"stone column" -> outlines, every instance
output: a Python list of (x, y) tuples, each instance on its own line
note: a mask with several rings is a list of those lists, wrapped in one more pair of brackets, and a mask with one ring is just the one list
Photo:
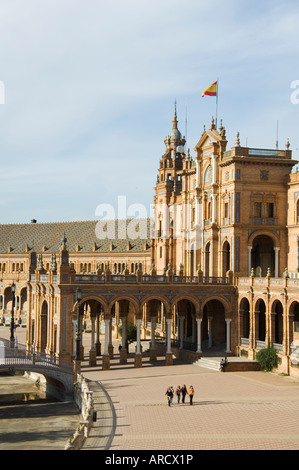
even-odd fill
[(201, 346), (201, 328), (202, 318), (196, 318), (197, 326), (197, 350), (196, 352), (201, 354), (202, 353)]
[(230, 344), (230, 339), (231, 341), (230, 334), (230, 324), (232, 320), (230, 319), (225, 319), (226, 323), (226, 353), (231, 353)]
[(248, 277), (250, 277), (251, 273), (251, 255), (252, 247), (250, 246), (248, 246)]
[(151, 361), (155, 361), (157, 357), (157, 353), (155, 345), (155, 325), (156, 319), (155, 317), (151, 317), (151, 340), (150, 355), (150, 359)]
[(183, 316), (179, 316), (180, 333), (180, 349), (183, 349), (184, 330), (184, 318)]
[(167, 330), (166, 328), (167, 334), (167, 341), (166, 360), (166, 365), (171, 365), (173, 364), (173, 360), (171, 348), (171, 331), (172, 319), (166, 319), (167, 325)]
[(196, 337), (196, 319), (195, 315), (191, 315), (192, 327), (192, 343), (195, 343)]
[(77, 322), (78, 321), (74, 320), (72, 322), (73, 327), (72, 330), (72, 354), (75, 358), (76, 350), (76, 328)]
[(108, 352), (109, 354), (111, 359), (113, 359), (113, 352), (114, 350), (112, 342), (112, 317), (110, 318), (109, 327), (109, 337)]
[(213, 194), (211, 195), (212, 199), (212, 223), (216, 223), (217, 213), (217, 194)]
[(142, 356), (140, 348), (140, 332), (142, 320), (141, 319), (137, 319), (136, 321), (137, 331), (137, 341), (135, 357), (135, 367), (142, 367)]
[(89, 365), (91, 366), (95, 366), (96, 364), (96, 357), (95, 340), (95, 316), (91, 317), (91, 323), (92, 327), (91, 336), (91, 348), (89, 352)]
[(80, 360), (83, 361), (84, 359), (84, 354), (83, 337), (83, 317), (81, 314), (79, 317), (79, 323), (80, 339), (81, 337), (80, 344)]
[(122, 326), (122, 347), (120, 351), (120, 364), (126, 364), (127, 362), (127, 351), (126, 346), (127, 328), (127, 318), (128, 317), (124, 316), (122, 318), (121, 316)]
[(279, 256), (280, 248), (278, 247), (274, 247), (275, 255), (275, 273), (274, 275), (276, 278), (279, 277)]
[(97, 313), (96, 320), (96, 342), (95, 346), (96, 350), (96, 354), (97, 356), (101, 355), (101, 351), (100, 334), (100, 313)]
[(276, 341), (274, 341), (275, 337), (275, 324), (276, 312), (270, 312), (269, 325), (269, 330), (266, 335), (266, 346), (268, 346), (273, 343)]
[(103, 370), (111, 369), (110, 368), (110, 356), (108, 352), (109, 331), (109, 329), (110, 319), (105, 319), (105, 342), (103, 358), (103, 362), (102, 366)]
[(200, 164), (198, 160), (196, 158), (196, 187), (199, 187), (200, 185)]

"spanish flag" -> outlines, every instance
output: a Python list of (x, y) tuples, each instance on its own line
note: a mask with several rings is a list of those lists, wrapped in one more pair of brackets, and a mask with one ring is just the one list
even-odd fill
[(213, 96), (217, 96), (217, 84), (218, 82), (216, 81), (211, 85), (202, 93), (202, 97), (206, 96), (204, 95)]

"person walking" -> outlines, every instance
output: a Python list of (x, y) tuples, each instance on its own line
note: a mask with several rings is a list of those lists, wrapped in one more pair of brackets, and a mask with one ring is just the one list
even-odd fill
[(185, 384), (181, 387), (182, 403), (185, 403), (185, 397), (187, 393), (187, 389)]
[(190, 405), (194, 404), (193, 403), (193, 399), (195, 392), (193, 387), (192, 384), (189, 388), (188, 393), (190, 400)]
[(171, 406), (173, 395), (173, 391), (172, 393), (171, 387), (168, 387), (168, 388), (165, 394), (167, 397), (168, 402), (168, 406)]
[(181, 393), (181, 389), (179, 385), (178, 385), (176, 390), (177, 400), (178, 405), (180, 402)]

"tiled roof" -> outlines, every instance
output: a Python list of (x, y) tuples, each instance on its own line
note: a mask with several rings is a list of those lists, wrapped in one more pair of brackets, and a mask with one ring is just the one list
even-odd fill
[[(104, 226), (99, 225), (99, 221), (62, 222), (52, 223), (7, 224), (0, 224), (0, 253), (8, 253), (10, 247), (12, 253), (25, 253), (27, 245), (30, 251), (34, 251), (40, 254), (46, 246), (46, 253), (57, 253), (61, 244), (61, 240), (66, 237), (66, 247), (70, 253), (76, 253), (78, 245), (80, 247), (79, 252), (90, 253), (88, 252), (103, 253), (111, 252), (111, 245), (113, 245), (112, 252), (116, 253), (121, 252), (135, 253), (145, 251), (145, 244), (147, 253), (150, 249), (150, 219), (129, 219), (125, 220), (107, 221), (110, 223)], [(107, 232), (107, 227), (110, 228), (109, 232), (110, 238), (103, 238), (103, 232)], [(126, 249), (130, 241), (130, 250)], [(112, 229), (115, 222), (115, 230)], [(142, 238), (136, 236), (142, 234)]]

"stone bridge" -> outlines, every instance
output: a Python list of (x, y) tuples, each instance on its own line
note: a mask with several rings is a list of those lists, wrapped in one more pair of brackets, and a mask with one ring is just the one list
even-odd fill
[(74, 377), (73, 364), (69, 362), (58, 360), (53, 356), (47, 354), (28, 351), (25, 346), (17, 345), (19, 347), (11, 348), (9, 343), (6, 339), (0, 338), (0, 371), (14, 372), (17, 371), (32, 372), (43, 375), (46, 380), (46, 396), (53, 396), (53, 395), (62, 400), (73, 400), (73, 387)]

